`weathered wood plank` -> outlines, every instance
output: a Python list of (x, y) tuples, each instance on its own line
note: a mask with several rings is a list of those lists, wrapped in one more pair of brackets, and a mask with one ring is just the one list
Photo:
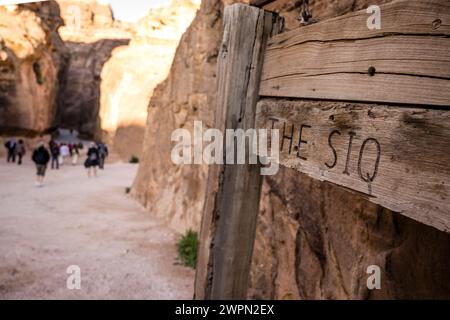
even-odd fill
[[(260, 166), (256, 165), (215, 165), (210, 167), (200, 237), (200, 243), (195, 286), (195, 299), (245, 299), (254, 240), (261, 188)], [(215, 127), (220, 130), (241, 128), (245, 130), (255, 126), (256, 104), (259, 98), (258, 94), (264, 53), (269, 35), (279, 33), (283, 21), (274, 14), (246, 5), (236, 4), (225, 8), (223, 39), (218, 58), (218, 88)]]
[(450, 1), (442, 0), (418, 1), (405, 1), (401, 0), (381, 6), (381, 30), (369, 30), (366, 23), (369, 16), (365, 10), (360, 11), (277, 35), (270, 40), (265, 57), (260, 94), (262, 96), (308, 98), (359, 101), (450, 106)]
[(281, 139), (280, 146), (280, 163), (322, 181), (327, 181), (347, 188), (365, 195), (370, 201), (446, 232), (450, 231), (450, 111), (414, 108), (335, 102), (275, 99), (263, 99), (258, 103), (256, 124), (258, 128), (274, 128), (280, 130)]
[(450, 36), (450, 2), (447, 0), (398, 0), (379, 6), (381, 10), (381, 29), (377, 30), (369, 30), (367, 27), (367, 20), (370, 15), (364, 10), (356, 11), (314, 24), (300, 27), (290, 31), (279, 34), (270, 39), (268, 45), (268, 50), (271, 50), (301, 44), (305, 42), (316, 41), (321, 41), (325, 42), (341, 40), (356, 40), (390, 36), (391, 35), (419, 35)]

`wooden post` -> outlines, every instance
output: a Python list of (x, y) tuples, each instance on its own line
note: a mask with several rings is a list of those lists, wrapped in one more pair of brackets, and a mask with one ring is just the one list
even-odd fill
[[(215, 165), (210, 167), (200, 237), (200, 243), (195, 286), (195, 299), (246, 299), (249, 272), (253, 247), (262, 181), (259, 165)], [(269, 37), (281, 31), (283, 22), (276, 14), (243, 4), (235, 4), (225, 9), (223, 38), (218, 59), (218, 88), (215, 127), (225, 133), (225, 129), (241, 129), (246, 130), (255, 127), (255, 118), (264, 52)]]

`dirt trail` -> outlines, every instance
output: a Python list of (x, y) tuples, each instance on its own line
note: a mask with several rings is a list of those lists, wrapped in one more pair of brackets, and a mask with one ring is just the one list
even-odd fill
[[(7, 165), (2, 157), (0, 166), (0, 299), (192, 299), (194, 271), (176, 264), (176, 234), (161, 221), (154, 218), (142, 209), (135, 201), (125, 194), (125, 188), (131, 185), (137, 166), (128, 164), (112, 164), (95, 179), (88, 179), (82, 167), (64, 167), (59, 171), (49, 171), (45, 188), (34, 187), (34, 168), (28, 159), (22, 168), (15, 165)], [(70, 265), (78, 265), (81, 269), (81, 290), (68, 290), (66, 286), (67, 277), (66, 270)]]

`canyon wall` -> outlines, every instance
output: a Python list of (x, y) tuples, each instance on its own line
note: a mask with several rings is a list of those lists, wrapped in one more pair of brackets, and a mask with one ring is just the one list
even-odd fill
[(148, 208), (151, 213), (164, 218), (177, 230), (183, 231), (189, 228), (198, 229), (200, 222), (206, 184), (207, 166), (190, 165), (178, 166), (173, 164), (171, 160), (171, 137), (172, 131), (178, 128), (184, 128), (193, 133), (193, 120), (203, 121), (205, 128), (213, 126), (214, 113), (216, 66), (218, 49), (221, 38), (221, 21), (224, 5), (232, 2), (208, 0), (202, 2), (200, 9), (194, 20), (180, 41), (168, 78), (156, 88), (150, 103), (148, 111), (148, 119), (143, 148), (143, 153), (137, 176), (133, 188), (133, 194)]
[(92, 138), (101, 138), (100, 129), (101, 125), (99, 120), (100, 102), (101, 73), (105, 63), (110, 59), (113, 49), (120, 46), (127, 45), (133, 34), (132, 26), (128, 24), (114, 21), (111, 9), (108, 5), (102, 5), (93, 0), (58, 0), (65, 25), (58, 30), (70, 52), (70, 61), (66, 73), (65, 80), (59, 93), (59, 105), (57, 117), (57, 121), (62, 128), (74, 129), (79, 131), (82, 136)]
[(131, 156), (141, 156), (142, 147), (147, 117), (148, 102), (152, 96), (154, 88), (167, 77), (177, 46), (182, 35), (193, 19), (198, 8), (195, 2), (188, 0), (175, 0), (170, 3), (152, 9), (146, 17), (139, 21), (135, 27), (133, 36), (129, 45), (119, 47), (113, 50), (111, 57), (104, 66), (101, 76), (100, 120), (103, 137), (124, 160), (129, 160)]
[[(450, 236), (395, 213), (372, 204), (355, 194), (338, 187), (313, 180), (291, 169), (281, 168), (279, 175), (265, 179), (251, 273), (250, 298), (300, 299), (369, 299), (392, 298), (449, 298), (449, 276), (445, 269), (449, 264)], [(142, 160), (132, 193), (155, 215), (165, 217), (172, 226), (180, 231), (190, 228), (198, 230), (204, 201), (207, 171), (206, 166), (174, 166), (171, 161), (171, 134), (174, 129), (185, 128), (192, 132), (193, 120), (202, 120), (205, 129), (213, 125), (216, 85), (216, 59), (221, 38), (221, 19), (224, 6), (233, 1), (203, 0), (199, 12), (180, 42), (168, 79), (156, 88), (150, 103)], [(312, 14), (317, 19), (322, 20), (366, 7), (369, 2), (365, 0), (311, 1)], [(280, 12), (286, 19), (286, 29), (298, 27), (296, 19), (299, 13), (298, 2), (283, 0), (270, 5), (270, 9)], [(382, 273), (382, 290), (368, 292), (366, 286), (366, 268), (373, 264), (380, 265)], [(388, 2), (380, 0), (369, 4)]]
[(60, 93), (60, 104), (57, 120), (61, 127), (78, 130), (82, 136), (105, 141), (124, 160), (129, 160), (131, 156), (140, 156), (141, 152), (147, 117), (148, 102), (156, 85), (165, 79), (168, 73), (174, 53), (182, 34), (189, 25), (195, 15), (198, 5), (194, 0), (174, 0), (168, 4), (153, 8), (145, 18), (135, 24), (114, 20), (110, 6), (100, 4), (93, 0), (58, 0), (65, 23), (59, 31), (70, 52), (70, 60), (63, 89)]
[[(259, 299), (441, 299), (450, 297), (450, 276), (448, 272), (450, 243), (449, 235), (373, 204), (358, 195), (333, 185), (314, 180), (291, 169), (282, 168), (276, 176), (265, 179), (252, 265), (250, 298)], [(378, 265), (381, 269), (381, 290), (368, 291), (366, 283), (369, 276), (366, 272), (369, 265)]]
[(11, 6), (0, 6), (0, 134), (23, 135), (36, 135), (47, 131), (54, 127), (59, 81), (62, 77), (68, 57), (66, 49), (57, 32), (62, 23), (59, 13), (59, 7), (54, 1)]

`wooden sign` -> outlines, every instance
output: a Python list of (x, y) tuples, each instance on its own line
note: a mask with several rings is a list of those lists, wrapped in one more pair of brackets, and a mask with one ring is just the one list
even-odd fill
[(307, 26), (277, 35), (270, 39), (265, 55), (260, 91), (260, 96), (281, 97), (288, 97), (392, 103), (432, 105), (450, 107), (450, 0), (410, 1), (402, 0), (379, 6), (381, 21), (380, 29), (370, 30), (366, 24), (371, 15), (363, 10)]
[[(280, 130), (280, 164), (295, 169), (316, 179), (336, 184), (358, 193), (375, 203), (446, 232), (450, 231), (450, 0), (400, 0), (377, 7), (381, 13), (381, 29), (369, 29), (367, 21), (370, 15), (364, 10), (282, 33), (282, 19), (275, 14), (241, 4), (235, 4), (225, 8), (223, 38), (218, 57), (217, 98), (215, 128), (222, 130), (263, 128)], [(258, 165), (218, 165), (210, 167), (202, 221), (195, 288), (195, 299), (245, 299), (261, 191), (260, 169)], [(289, 100), (285, 98), (307, 98), (322, 100)], [(357, 102), (380, 102), (384, 104), (362, 104)], [(252, 1), (260, 6), (267, 1)]]
[[(196, 271), (195, 292), (195, 299), (245, 299), (248, 286), (248, 282), (262, 183), (259, 165), (212, 165), (209, 170), (201, 229), (199, 251)], [(264, 51), (269, 37), (281, 31), (284, 21), (275, 14), (242, 4), (235, 4), (225, 8), (223, 37), (218, 58), (218, 76), (217, 105), (215, 117), (215, 127), (223, 131), (227, 129), (250, 129), (255, 127), (256, 104), (259, 98), (258, 94)]]
[(258, 128), (279, 129), (280, 139), (280, 164), (297, 170), (313, 178), (333, 183), (358, 192), (374, 203), (378, 204), (446, 232), (450, 232), (450, 111), (415, 108), (403, 108), (381, 105), (373, 105), (350, 103), (271, 99), (263, 99), (258, 103), (256, 122)]

